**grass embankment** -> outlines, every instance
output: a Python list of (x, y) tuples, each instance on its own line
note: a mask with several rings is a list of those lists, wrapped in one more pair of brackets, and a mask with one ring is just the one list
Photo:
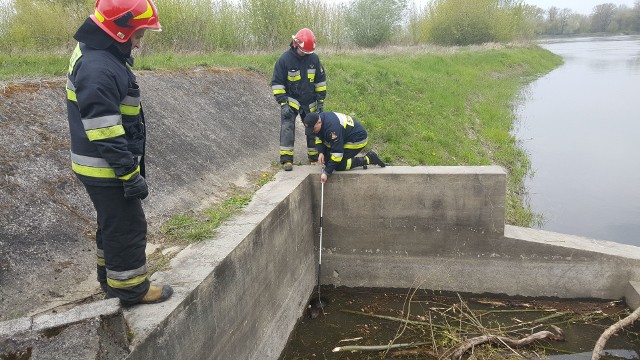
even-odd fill
[[(540, 218), (528, 209), (523, 181), (530, 170), (529, 160), (510, 132), (515, 119), (513, 108), (521, 87), (558, 66), (563, 62), (560, 57), (536, 46), (487, 48), (457, 49), (453, 51), (426, 51), (408, 48), (400, 51), (387, 52), (364, 51), (349, 53), (319, 53), (328, 75), (328, 94), (325, 110), (347, 113), (362, 121), (370, 135), (370, 143), (390, 165), (500, 165), (508, 171), (508, 184), (506, 222), (514, 225), (533, 226)], [(158, 55), (138, 57), (135, 68), (151, 70), (160, 69), (192, 68), (198, 66), (240, 67), (259, 72), (269, 78), (279, 53), (243, 55), (224, 53), (201, 55)], [(66, 68), (67, 56), (45, 56), (17, 57), (0, 57), (0, 79), (54, 75), (63, 75)], [(203, 238), (203, 226), (201, 222), (179, 216), (166, 226), (191, 241)], [(177, 224), (182, 224), (184, 229), (177, 231)], [(209, 211), (211, 217), (216, 217), (215, 212)], [(213, 230), (208, 224), (205, 232)]]

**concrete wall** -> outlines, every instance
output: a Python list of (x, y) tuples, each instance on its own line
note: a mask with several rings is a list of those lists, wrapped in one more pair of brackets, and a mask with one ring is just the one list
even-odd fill
[(481, 293), (485, 292), (529, 296), (554, 296), (566, 298), (588, 297), (610, 299), (618, 299), (625, 296), (630, 280), (640, 280), (640, 249), (636, 247), (537, 230), (504, 225), (505, 173), (499, 166), (481, 167), (398, 167), (371, 171), (365, 174), (354, 173), (342, 175), (325, 187), (324, 228), (323, 283), (356, 287), (420, 287), (429, 289)]
[(141, 306), (133, 308), (125, 313), (130, 325), (136, 336), (129, 359), (276, 359), (284, 347), (289, 334), (306, 307), (307, 301), (316, 282), (314, 265), (313, 236), (311, 205), (313, 198), (309, 196), (310, 180), (306, 171), (278, 174), (277, 180), (262, 187), (241, 215), (220, 228), (214, 240), (191, 247), (183, 251), (171, 263), (171, 271), (160, 273), (152, 280), (175, 285), (176, 293), (169, 301), (155, 306)]
[[(324, 188), (322, 283), (327, 284), (372, 287), (416, 287), (479, 293), (487, 292), (529, 296), (588, 297), (615, 299), (626, 297), (632, 307), (640, 306), (640, 248), (626, 245), (537, 230), (504, 225), (505, 173), (499, 166), (481, 167), (390, 167), (334, 174)], [(175, 295), (165, 303), (120, 309), (112, 302), (103, 314), (94, 309), (59, 314), (52, 318), (24, 318), (0, 325), (0, 356), (23, 355), (30, 351), (38, 351), (37, 359), (47, 359), (45, 349), (70, 354), (69, 359), (277, 359), (297, 321), (303, 314), (316, 282), (316, 273), (321, 193), (318, 167), (308, 166), (277, 174), (276, 180), (263, 186), (242, 213), (223, 226), (213, 239), (188, 247), (172, 260), (170, 270), (153, 274), (153, 282), (173, 284)], [(125, 332), (123, 316), (129, 328)], [(127, 333), (133, 336), (129, 345)], [(77, 313), (90, 314), (78, 318)]]

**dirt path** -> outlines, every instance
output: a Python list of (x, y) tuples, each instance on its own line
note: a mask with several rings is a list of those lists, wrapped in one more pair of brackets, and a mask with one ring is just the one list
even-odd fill
[[(94, 210), (83, 188), (70, 170), (68, 128), (66, 117), (64, 78), (0, 84), (0, 230), (0, 321), (29, 315), (99, 292), (95, 277)], [(279, 113), (266, 76), (237, 69), (201, 69), (181, 72), (137, 72), (141, 87), (143, 106), (148, 125), (147, 178), (152, 192), (144, 204), (151, 232), (156, 231), (164, 220), (175, 213), (208, 205), (226, 197), (231, 186), (248, 187), (260, 171), (266, 170), (278, 159)], [(296, 160), (304, 160), (305, 143), (301, 126), (297, 126), (296, 145)]]

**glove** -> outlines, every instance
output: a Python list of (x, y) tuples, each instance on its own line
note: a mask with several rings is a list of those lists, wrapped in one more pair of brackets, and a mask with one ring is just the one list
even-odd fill
[(123, 181), (124, 193), (124, 197), (127, 199), (136, 199), (144, 200), (148, 195), (148, 187), (144, 178), (140, 174), (136, 174), (128, 180)]
[(293, 112), (293, 111), (288, 104), (286, 104), (281, 107), (281, 116), (284, 118), (290, 117)]
[(316, 108), (316, 112), (318, 113), (322, 113), (323, 112), (323, 108), (324, 104), (319, 102), (318, 103)]

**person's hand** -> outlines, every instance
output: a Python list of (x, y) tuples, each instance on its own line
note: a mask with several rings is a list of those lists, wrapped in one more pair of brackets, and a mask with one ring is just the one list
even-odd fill
[(328, 180), (328, 176), (327, 174), (323, 172), (321, 175), (320, 179), (321, 183), (325, 184)]
[(324, 165), (325, 163), (324, 154), (322, 153), (320, 153), (318, 157), (318, 162), (320, 165)]
[(286, 118), (290, 116), (293, 112), (293, 111), (289, 105), (287, 104), (281, 106), (281, 116), (284, 118)]
[(144, 200), (148, 195), (148, 187), (144, 178), (140, 174), (136, 174), (128, 180), (123, 181), (124, 193), (124, 197), (127, 199), (137, 199)]

